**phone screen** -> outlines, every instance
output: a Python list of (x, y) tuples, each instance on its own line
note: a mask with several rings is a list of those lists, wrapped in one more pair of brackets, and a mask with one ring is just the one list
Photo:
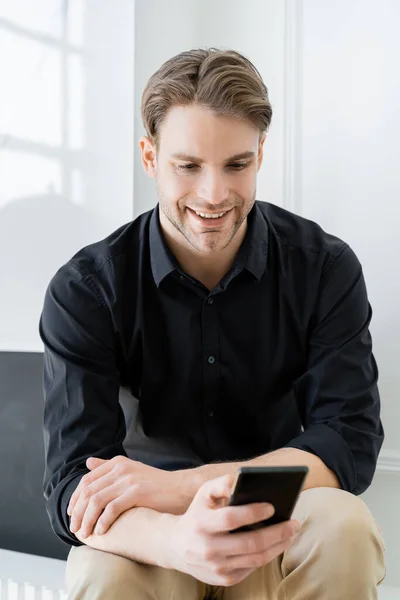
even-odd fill
[(274, 515), (268, 519), (255, 524), (236, 529), (235, 532), (252, 530), (282, 522), (290, 519), (299, 495), (304, 484), (305, 478), (309, 470), (307, 466), (297, 466), (295, 467), (243, 467), (239, 469), (235, 485), (229, 502), (230, 506), (252, 503), (265, 502), (271, 503), (275, 509)]

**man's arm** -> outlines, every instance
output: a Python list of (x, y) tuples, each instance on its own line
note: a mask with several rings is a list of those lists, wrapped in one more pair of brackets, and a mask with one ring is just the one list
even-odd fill
[(109, 311), (95, 282), (90, 274), (80, 271), (86, 267), (70, 261), (57, 272), (50, 283), (46, 292), (39, 330), (44, 346), (44, 389), (45, 397), (44, 420), (45, 466), (44, 489), (47, 511), (54, 531), (64, 542), (74, 545), (81, 545), (70, 531), (66, 510), (69, 499), (82, 477), (90, 471), (86, 466), (86, 459), (92, 455), (107, 458), (125, 454), (122, 443), (125, 436), (125, 422), (119, 402), (119, 374), (116, 364), (115, 337)]
[(168, 568), (167, 560), (168, 556), (168, 542), (171, 522), (174, 516), (162, 513), (146, 508), (131, 508), (118, 517), (107, 532), (101, 536), (93, 534), (83, 539), (80, 530), (74, 534), (81, 542), (93, 548), (118, 555), (139, 562)]
[(309, 467), (309, 472), (305, 480), (303, 490), (318, 487), (327, 487), (342, 488), (335, 473), (329, 469), (318, 456), (296, 448), (285, 447), (253, 459), (242, 462), (212, 464), (201, 466), (196, 469), (198, 478), (198, 485), (207, 480), (212, 479), (225, 474), (235, 474), (238, 468), (244, 466), (290, 466), (305, 465)]

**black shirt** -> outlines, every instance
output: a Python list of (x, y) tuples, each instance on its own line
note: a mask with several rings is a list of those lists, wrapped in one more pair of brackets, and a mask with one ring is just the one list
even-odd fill
[(182, 271), (164, 241), (159, 222), (158, 207), (123, 226), (103, 240), (81, 250), (55, 274), (47, 289), (39, 330), (45, 346), (44, 363), (46, 469), (44, 483), (47, 510), (55, 533), (68, 544), (81, 545), (69, 529), (68, 502), (82, 475), (88, 472), (84, 461), (90, 456), (109, 458), (120, 454), (166, 470), (189, 468), (212, 462), (249, 459), (285, 446), (302, 449), (320, 457), (337, 476), (343, 489), (358, 495), (370, 485), (384, 436), (380, 415), (380, 401), (377, 386), (378, 373), (368, 330), (371, 315), (361, 265), (348, 244), (325, 232), (316, 224), (269, 203), (256, 202), (248, 218), (247, 234), (230, 271), (212, 291)]

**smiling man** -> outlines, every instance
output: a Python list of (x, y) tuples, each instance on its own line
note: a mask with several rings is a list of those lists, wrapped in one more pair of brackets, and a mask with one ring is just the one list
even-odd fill
[[(360, 263), (348, 245), (311, 222), (269, 203), (256, 201), (256, 180), (272, 115), (267, 89), (252, 62), (233, 50), (195, 49), (171, 58), (150, 78), (142, 97), (142, 115), (147, 134), (139, 140), (144, 169), (156, 182), (159, 205), (97, 243), (84, 248), (56, 273), (47, 291), (39, 328), (45, 347), (45, 498), (54, 533), (72, 546), (67, 565), (69, 599), (187, 599), (222, 598), (229, 600), (288, 598), (292, 600), (375, 599), (377, 586), (385, 576), (384, 547), (379, 527), (359, 495), (371, 484), (383, 438), (376, 368), (369, 331), (371, 313)], [(272, 516), (270, 505), (226, 506), (239, 465), (308, 465), (309, 473), (290, 522), (232, 535), (228, 531)]]

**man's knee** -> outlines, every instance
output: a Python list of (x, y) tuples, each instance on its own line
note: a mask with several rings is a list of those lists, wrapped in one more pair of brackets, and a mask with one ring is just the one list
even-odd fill
[(384, 547), (381, 531), (365, 502), (360, 498), (346, 491), (335, 488), (323, 487), (308, 489), (301, 493), (296, 507), (293, 514), (294, 518), (305, 524), (312, 522), (320, 531), (324, 531), (329, 537), (338, 535), (343, 541), (343, 536), (363, 535), (372, 533)]
[(120, 556), (93, 549), (88, 546), (84, 545), (72, 548), (68, 557), (66, 572), (66, 585), (70, 600), (99, 600), (117, 598), (124, 600), (132, 597), (132, 590), (138, 579), (138, 575), (141, 565)]
[(67, 561), (66, 582), (69, 600), (131, 600), (138, 598), (165, 600), (172, 598), (183, 599), (191, 598), (195, 600), (205, 597), (205, 585), (192, 577), (184, 573), (151, 565), (146, 565), (112, 554), (93, 549), (85, 545), (72, 548)]

